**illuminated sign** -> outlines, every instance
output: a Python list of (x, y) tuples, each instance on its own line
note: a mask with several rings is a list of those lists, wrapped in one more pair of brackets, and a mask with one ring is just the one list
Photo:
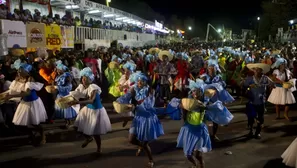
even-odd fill
[(158, 29), (163, 29), (163, 24), (159, 23), (156, 19), (155, 21), (155, 27), (160, 28)]

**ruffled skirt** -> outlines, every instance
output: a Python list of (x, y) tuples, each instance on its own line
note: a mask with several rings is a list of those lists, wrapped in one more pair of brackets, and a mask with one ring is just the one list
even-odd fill
[(281, 156), (283, 159), (283, 163), (288, 166), (297, 168), (297, 137), (285, 151)]
[[(59, 119), (69, 119), (67, 120), (73, 119), (77, 116), (77, 112), (71, 107), (70, 107), (66, 109), (62, 109), (58, 106), (55, 103), (55, 117)], [(58, 98), (60, 97), (59, 95)]]
[(208, 152), (212, 150), (210, 137), (209, 134), (207, 126), (203, 123), (197, 126), (191, 125), (187, 123), (181, 128), (177, 141), (177, 147), (179, 148), (183, 148), (183, 149), (185, 156), (191, 156), (193, 151), (196, 150), (197, 150), (204, 153)]
[(226, 125), (230, 123), (230, 122), (234, 117), (230, 112), (223, 104), (222, 102), (218, 101), (208, 106), (207, 107), (205, 115), (205, 118), (210, 121), (212, 121), (220, 125)]
[(43, 103), (41, 99), (39, 97), (37, 100), (29, 102), (21, 101), (17, 108), (13, 118), (13, 123), (16, 125), (26, 126), (33, 125), (39, 125), (41, 122), (45, 122), (47, 118), (47, 114)]
[(95, 135), (101, 135), (111, 131), (112, 129), (110, 120), (104, 107), (100, 109), (96, 109), (96, 110), (88, 108), (86, 106), (82, 108), (78, 114), (74, 124), (78, 129), (78, 131), (90, 136)]
[(281, 87), (277, 87), (273, 89), (268, 99), (268, 102), (273, 103), (271, 104), (279, 105), (294, 104), (296, 102), (294, 97), (291, 91), (287, 89)]
[(132, 134), (136, 135), (137, 139), (142, 142), (148, 142), (156, 139), (160, 136), (165, 134), (164, 133), (163, 127), (157, 116), (157, 115), (154, 114), (149, 112), (139, 112), (142, 113), (147, 113), (146, 115), (142, 115), (136, 114), (136, 115), (133, 120), (130, 128), (129, 133)]

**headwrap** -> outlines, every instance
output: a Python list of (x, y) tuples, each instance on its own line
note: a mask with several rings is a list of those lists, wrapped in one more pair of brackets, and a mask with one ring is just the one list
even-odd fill
[(190, 84), (186, 87), (188, 88), (192, 91), (198, 89), (199, 89), (203, 92), (204, 92), (204, 88), (206, 85), (202, 79), (196, 79), (195, 81), (193, 80), (188, 79), (189, 83)]
[(126, 59), (131, 57), (131, 55), (129, 54), (124, 53), (122, 56), (122, 59), (125, 60), (126, 60)]
[(21, 68), (28, 73), (32, 70), (32, 66), (31, 65), (26, 63), (22, 63), (20, 59), (19, 59), (15, 61), (13, 65), (16, 70), (19, 70)]
[(146, 60), (147, 62), (151, 62), (151, 59), (156, 59), (156, 56), (149, 54), (147, 55), (146, 56)]
[(189, 58), (188, 54), (186, 53), (182, 53), (182, 59), (184, 60), (188, 60)]
[(116, 61), (121, 62), (123, 60), (119, 58), (115, 55), (113, 55), (111, 61)]
[(56, 68), (60, 70), (65, 71), (68, 69), (67, 66), (64, 65), (61, 60), (58, 60), (56, 63)]
[(136, 72), (130, 75), (130, 81), (131, 83), (135, 83), (140, 80), (144, 81), (148, 81), (148, 79), (145, 74), (144, 74), (139, 71)]
[(84, 68), (84, 69), (80, 71), (80, 76), (83, 77), (83, 76), (87, 77), (92, 81), (94, 81), (95, 77), (92, 71), (89, 67), (88, 67)]
[(278, 58), (275, 63), (271, 66), (272, 69), (277, 68), (282, 64), (287, 64), (287, 60), (283, 58)]
[(253, 63), (254, 61), (254, 59), (250, 56), (246, 56), (245, 61), (246, 64)]
[(216, 71), (221, 72), (220, 68), (218, 64), (218, 60), (214, 59), (210, 59), (206, 62), (208, 63), (208, 67), (213, 66), (215, 70)]
[(134, 72), (136, 69), (136, 65), (130, 62), (128, 62), (124, 64), (123, 67), (123, 68), (128, 70), (132, 72)]
[(218, 53), (222, 53), (223, 52), (223, 48), (218, 48), (217, 51)]

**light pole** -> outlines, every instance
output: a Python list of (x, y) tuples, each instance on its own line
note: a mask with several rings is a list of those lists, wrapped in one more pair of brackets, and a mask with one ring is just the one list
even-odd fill
[(109, 6), (109, 3), (111, 3), (111, 0), (106, 0), (106, 6), (110, 7)]
[(260, 34), (259, 36), (260, 32), (259, 34), (260, 30), (260, 28), (259, 30), (260, 24), (260, 19), (262, 18), (258, 17), (257, 18), (257, 38), (259, 41), (260, 37), (259, 38)]
[(260, 21), (260, 17), (257, 17), (257, 20)]

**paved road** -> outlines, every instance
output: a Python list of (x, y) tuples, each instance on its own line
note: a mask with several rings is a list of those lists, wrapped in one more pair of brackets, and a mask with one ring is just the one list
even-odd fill
[[(55, 168), (59, 167), (64, 168), (96, 168), (100, 167), (107, 168), (144, 168), (148, 160), (143, 153), (140, 157), (135, 157), (136, 147), (128, 144), (127, 141), (128, 128), (123, 128), (121, 123), (115, 122), (113, 125), (113, 132), (103, 136), (102, 146), (103, 154), (100, 158), (93, 152), (97, 149), (94, 141), (85, 149), (80, 148), (83, 141), (82, 137), (78, 137), (74, 131), (65, 131), (51, 128), (47, 132), (48, 142), (45, 146), (35, 147), (26, 144), (26, 140), (19, 137), (7, 139), (4, 138), (0, 139), (0, 168), (11, 168), (25, 166), (33, 168)], [(265, 126), (261, 140), (248, 139), (244, 136), (249, 132), (246, 129), (246, 118), (244, 113), (244, 106), (240, 105), (230, 105), (229, 109), (234, 113), (235, 118), (230, 125), (224, 127), (220, 127), (218, 135), (221, 141), (213, 144), (213, 151), (204, 155), (207, 168), (281, 168), (285, 167), (281, 162), (280, 156), (289, 144), (293, 141), (297, 134), (297, 122), (290, 123), (284, 120), (274, 121), (274, 113), (267, 113), (265, 116)], [(166, 135), (151, 143), (153, 153), (157, 168), (181, 168), (190, 166), (183, 154), (182, 150), (175, 148), (177, 135), (182, 124), (182, 121), (173, 121), (164, 119), (162, 121)], [(225, 151), (231, 151), (233, 155), (225, 155)], [(296, 117), (296, 111), (291, 113)], [(274, 109), (269, 107), (268, 112)]]

